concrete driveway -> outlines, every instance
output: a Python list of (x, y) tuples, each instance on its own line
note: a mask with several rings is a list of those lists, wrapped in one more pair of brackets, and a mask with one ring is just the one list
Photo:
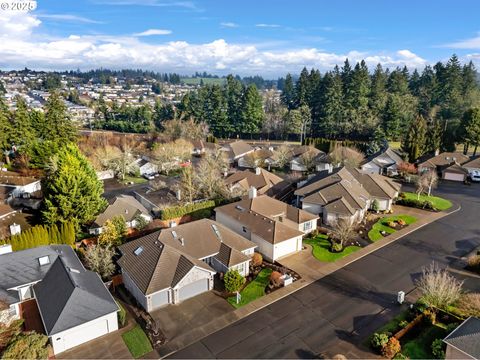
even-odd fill
[(447, 197), (462, 205), (461, 210), (413, 232), (304, 288), (201, 340), (172, 355), (173, 358), (311, 358), (323, 353), (330, 357), (341, 352), (349, 358), (370, 358), (374, 356), (362, 345), (366, 338), (376, 329), (402, 310), (395, 300), (397, 292), (403, 289), (408, 295), (407, 300), (414, 300), (415, 279), (421, 275), (422, 268), (434, 260), (442, 267), (450, 267), (454, 275), (465, 281), (464, 287), (472, 292), (480, 291), (478, 278), (455, 268), (458, 260), (480, 245), (478, 215), (480, 208), (480, 185), (474, 184), (470, 187), (459, 184), (442, 183), (433, 195)]
[(198, 331), (208, 328), (208, 324), (214, 320), (227, 314), (233, 314), (234, 308), (224, 299), (216, 295), (212, 292), (206, 292), (185, 301), (179, 304), (170, 305), (150, 313), (164, 334), (167, 340), (167, 345), (172, 342), (176, 344), (189, 344), (192, 339), (199, 339)]

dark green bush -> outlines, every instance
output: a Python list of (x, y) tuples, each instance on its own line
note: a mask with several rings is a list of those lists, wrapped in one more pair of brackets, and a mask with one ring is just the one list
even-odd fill
[(432, 342), (431, 349), (432, 353), (436, 359), (444, 359), (445, 357), (444, 344), (442, 340), (443, 339), (436, 339)]
[(213, 210), (211, 209), (201, 209), (191, 213), (192, 219), (193, 220), (197, 220), (206, 218), (210, 218), (212, 216)]
[(117, 304), (119, 308), (119, 310), (117, 314), (118, 320), (120, 327), (122, 327), (125, 325), (126, 319), (126, 310), (120, 302), (116, 301)]
[(373, 348), (379, 350), (383, 348), (387, 343), (389, 339), (389, 335), (385, 333), (374, 333), (371, 340), (371, 344)]

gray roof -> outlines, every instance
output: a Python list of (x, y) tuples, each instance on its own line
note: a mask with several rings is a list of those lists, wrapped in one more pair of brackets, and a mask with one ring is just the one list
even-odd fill
[(103, 227), (106, 221), (111, 219), (117, 216), (122, 216), (127, 222), (134, 220), (138, 216), (142, 214), (149, 215), (149, 211), (137, 200), (133, 196), (129, 195), (120, 195), (110, 200), (109, 205), (104, 212), (97, 216), (91, 228)]
[[(66, 245), (49, 245), (0, 255), (0, 297), (6, 296), (7, 303), (11, 304), (19, 301), (17, 291), (8, 291), (7, 289), (31, 283), (38, 282), (33, 286), (38, 306), (48, 336), (119, 310), (115, 302), (99, 277), (96, 273), (85, 270), (72, 248)], [(38, 259), (45, 256), (49, 256), (49, 263), (40, 267)], [(70, 271), (69, 269), (76, 269), (78, 273)]]
[(476, 359), (480, 359), (480, 319), (473, 317), (471, 317), (466, 320), (444, 339), (443, 341), (447, 344)]

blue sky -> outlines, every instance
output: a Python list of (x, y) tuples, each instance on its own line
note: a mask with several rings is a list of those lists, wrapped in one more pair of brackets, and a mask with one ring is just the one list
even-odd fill
[(86, 0), (80, 1), (38, 0), (36, 10), (29, 12), (0, 11), (0, 69), (27, 67), (42, 69), (86, 69), (98, 67), (125, 68), (129, 67), (185, 73), (205, 71), (221, 74), (232, 72), (247, 75), (260, 74), (270, 78), (289, 72), (299, 72), (303, 66), (328, 69), (348, 57), (355, 61), (365, 58), (370, 66), (378, 62), (390, 67), (406, 65), (421, 68), (426, 64), (447, 59), (453, 53), (457, 53), (462, 60), (480, 63), (480, 24), (478, 17), (480, 2), (472, 0), (448, 1), (383, 1), (263, 0), (222, 1), (206, 0)]

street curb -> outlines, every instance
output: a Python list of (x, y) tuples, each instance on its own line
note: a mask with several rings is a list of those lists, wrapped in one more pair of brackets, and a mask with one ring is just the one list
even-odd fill
[[(275, 300), (255, 308), (251, 312), (240, 317), (232, 323), (223, 326), (213, 331), (206, 334), (202, 337), (192, 342), (177, 350), (172, 351), (165, 355), (161, 356), (162, 359), (166, 358), (187, 347), (197, 342), (202, 340), (210, 335), (219, 331), (231, 325), (284, 298), (293, 294), (307, 286), (331, 274), (380, 249), (395, 242), (396, 241), (424, 227), (425, 226), (435, 222), (461, 210), (462, 208), (460, 204), (455, 204), (456, 208), (447, 212), (436, 213), (435, 215), (440, 215), (431, 221), (417, 226), (407, 231), (392, 239), (388, 239), (387, 237), (365, 247), (366, 250), (369, 246), (373, 246), (370, 250), (361, 255), (350, 260), (330, 271), (328, 271), (317, 278), (312, 280), (306, 280), (305, 278), (303, 283), (299, 280), (300, 284), (295, 289), (282, 295)], [(346, 257), (337, 261), (347, 260), (350, 256)], [(355, 252), (351, 255), (355, 256)]]

